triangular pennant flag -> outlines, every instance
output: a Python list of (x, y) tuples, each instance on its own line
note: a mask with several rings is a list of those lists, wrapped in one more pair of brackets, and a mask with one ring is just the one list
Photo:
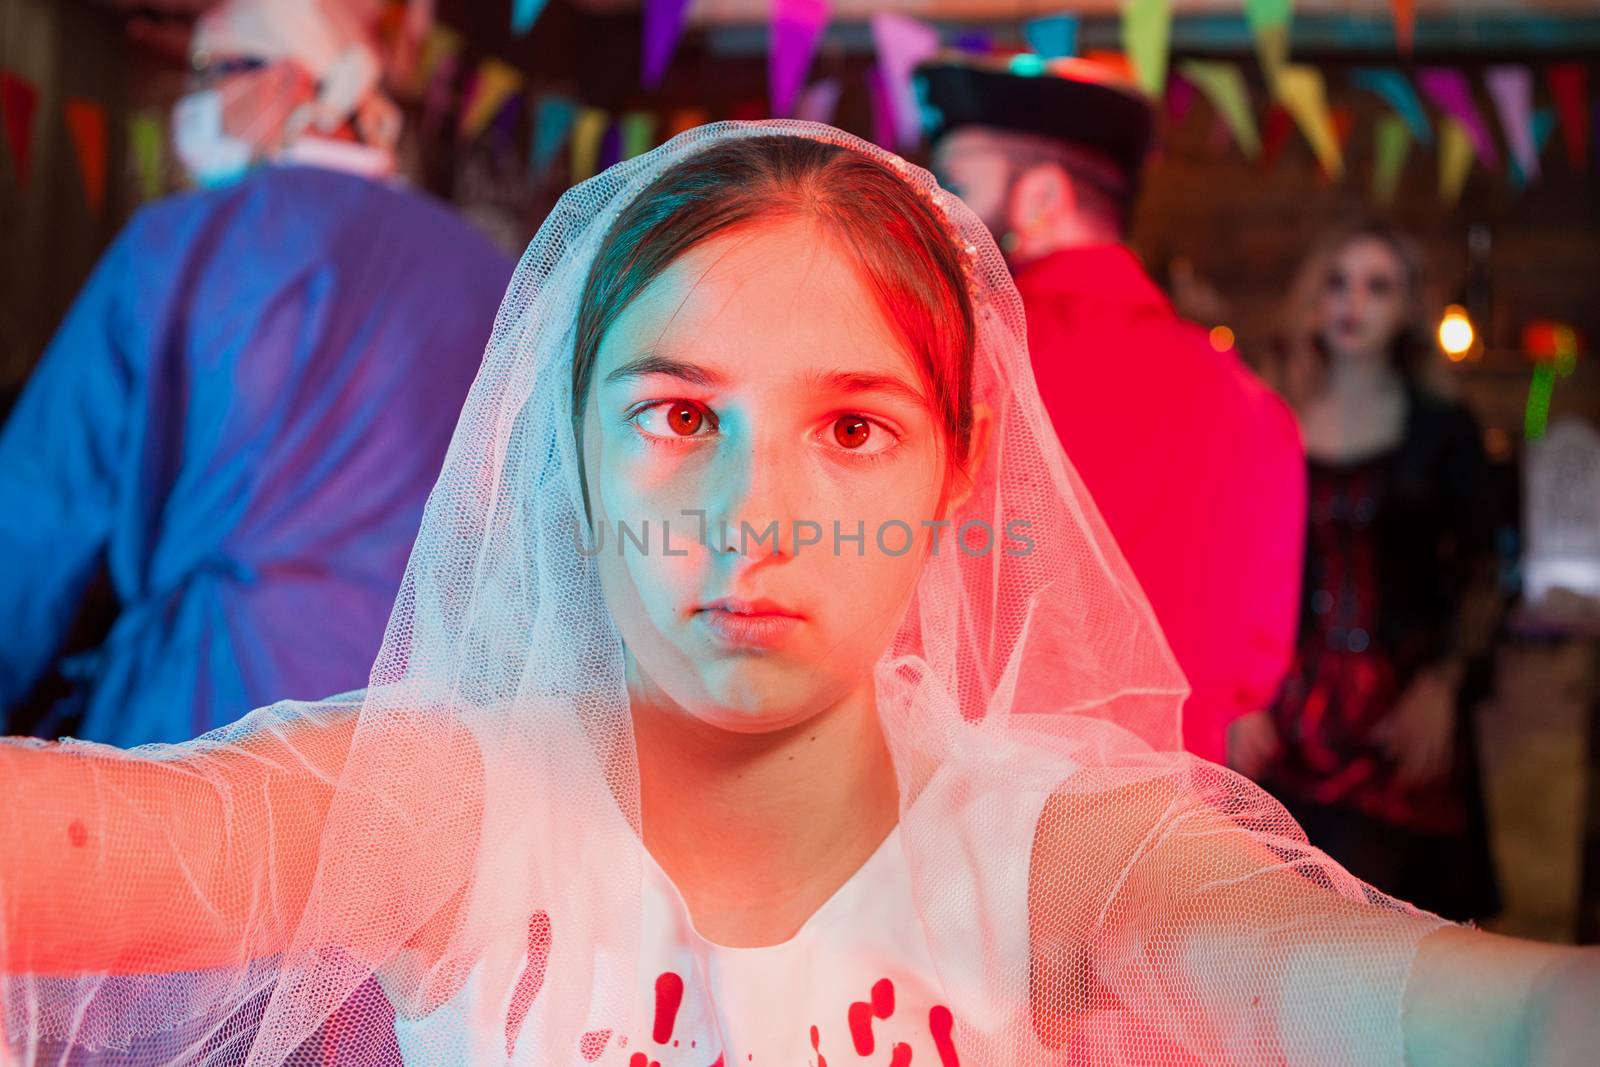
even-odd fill
[(1379, 116), (1374, 127), (1374, 166), (1372, 182), (1372, 194), (1375, 201), (1386, 207), (1392, 204), (1414, 139), (1409, 125), (1400, 115), (1388, 114)]
[(883, 71), (879, 66), (868, 69), (865, 73), (871, 107), (873, 126), (873, 141), (881, 147), (893, 150), (896, 138), (895, 119), (894, 110), (884, 83)]
[(888, 106), (898, 147), (908, 149), (916, 146), (921, 136), (921, 115), (912, 85), (912, 73), (915, 65), (939, 51), (938, 31), (921, 21), (897, 14), (878, 12), (871, 17), (871, 27), (878, 60), (879, 86)]
[(1472, 165), (1475, 153), (1472, 133), (1463, 122), (1452, 116), (1447, 116), (1442, 120), (1439, 143), (1439, 194), (1441, 202), (1448, 208), (1453, 207), (1458, 203)]
[(410, 87), (409, 98), (415, 99), (424, 95), (433, 83), (441, 65), (448, 58), (457, 56), (462, 48), (463, 40), (460, 34), (444, 26), (435, 24), (429, 30), (423, 40), (414, 73), (414, 79)]
[(497, 115), (512, 95), (519, 92), (523, 83), (523, 76), (518, 69), (494, 57), (487, 57), (480, 63), (475, 76), (463, 102), (459, 130), (463, 138), (470, 140), (481, 134), (491, 119)]
[(768, 81), (772, 115), (787, 116), (792, 112), (828, 22), (828, 0), (773, 0), (769, 28)]
[(1158, 98), (1164, 89), (1167, 73), (1171, 18), (1170, 0), (1129, 0), (1122, 12), (1121, 29), (1123, 46), (1135, 70), (1137, 82), (1149, 97)]
[(1445, 113), (1458, 121), (1467, 132), (1480, 161), (1489, 166), (1498, 166), (1499, 156), (1491, 134), (1474, 101), (1470, 84), (1464, 72), (1450, 68), (1433, 67), (1422, 70), (1417, 76), (1417, 82), (1423, 92)]
[(828, 124), (832, 123), (842, 92), (842, 83), (836, 78), (827, 78), (808, 86), (801, 94), (795, 112), (795, 117), (804, 120)]
[(1254, 41), (1259, 61), (1269, 88), (1275, 95), (1279, 72), (1288, 64), (1290, 20), (1292, 16), (1293, 0), (1245, 0), (1245, 17)]
[(696, 107), (683, 107), (675, 110), (670, 114), (664, 138), (669, 139), (681, 133), (704, 124), (710, 119), (704, 108)]
[(8, 71), (0, 71), (0, 112), (2, 110), (7, 140), (19, 189), (28, 188), (31, 170), (31, 155), (34, 119), (38, 101), (38, 91), (33, 84)]
[(977, 55), (988, 55), (995, 51), (993, 37), (987, 32), (975, 30), (969, 30), (959, 34), (952, 43), (952, 47), (959, 51)]
[(1348, 107), (1331, 107), (1329, 113), (1336, 141), (1342, 156), (1356, 124), (1355, 113)]
[(642, 84), (647, 88), (654, 88), (660, 85), (683, 31), (688, 0), (644, 0), (644, 33), (642, 59)]
[(1031, 51), (1046, 59), (1076, 56), (1079, 30), (1079, 17), (1072, 14), (1056, 14), (1033, 18), (1024, 23), (1023, 29), (1024, 37)]
[(1524, 180), (1536, 180), (1539, 176), (1539, 160), (1532, 127), (1533, 109), (1533, 81), (1531, 69), (1523, 65), (1507, 64), (1488, 68), (1484, 74), (1485, 86), (1494, 103), (1510, 154)]
[(532, 170), (537, 174), (543, 174), (570, 137), (577, 112), (577, 105), (572, 99), (559, 94), (549, 93), (541, 96), (536, 103), (530, 158)]
[(597, 166), (599, 170), (606, 170), (620, 161), (622, 157), (622, 133), (620, 123), (613, 121), (607, 125), (600, 143)]
[(511, 23), (512, 32), (516, 36), (527, 34), (533, 27), (546, 5), (546, 0), (513, 0)]
[(1180, 127), (1192, 109), (1193, 104), (1198, 95), (1198, 91), (1192, 82), (1175, 72), (1169, 77), (1166, 89), (1166, 113), (1169, 126), (1174, 129)]
[(1547, 71), (1547, 78), (1564, 138), (1569, 166), (1575, 171), (1582, 172), (1586, 167), (1589, 148), (1589, 125), (1587, 121), (1587, 69), (1582, 61), (1570, 61), (1551, 65)]
[(602, 138), (606, 132), (608, 117), (604, 110), (592, 107), (585, 107), (576, 115), (571, 138), (571, 183), (575, 185), (594, 175), (599, 157)]
[(506, 98), (490, 122), (490, 136), (495, 141), (496, 149), (503, 154), (506, 147), (515, 144), (525, 102), (525, 97), (520, 91)]
[(768, 118), (766, 102), (758, 98), (748, 98), (732, 106), (729, 113), (729, 118), (738, 121), (760, 121)]
[(431, 137), (444, 122), (455, 102), (454, 85), (460, 61), (459, 54), (449, 53), (442, 56), (434, 71), (423, 100), (422, 129), (425, 135)]
[(1363, 68), (1352, 71), (1350, 77), (1351, 85), (1379, 96), (1407, 125), (1413, 138), (1425, 144), (1431, 143), (1433, 136), (1432, 127), (1423, 104), (1405, 74), (1399, 70), (1391, 68)]
[[(1530, 131), (1535, 159), (1540, 158), (1554, 131), (1557, 121), (1554, 112), (1549, 109), (1538, 109), (1533, 114), (1530, 123)], [(1530, 181), (1529, 175), (1525, 172), (1514, 155), (1508, 165), (1508, 178), (1513, 189), (1523, 189)]]
[(1409, 55), (1413, 52), (1415, 21), (1415, 0), (1391, 0), (1397, 50), (1404, 55)]
[(156, 199), (164, 192), (165, 176), (166, 134), (160, 111), (148, 109), (133, 114), (128, 121), (129, 159), (133, 169), (140, 201)]
[(1221, 61), (1186, 60), (1179, 65), (1179, 73), (1204, 95), (1247, 158), (1254, 159), (1261, 154), (1262, 145), (1244, 78), (1237, 64)]
[(1262, 138), (1262, 148), (1258, 166), (1264, 172), (1270, 172), (1275, 166), (1294, 130), (1295, 120), (1283, 104), (1273, 104), (1269, 109), (1265, 120)]
[(653, 137), (656, 124), (656, 116), (650, 111), (633, 111), (624, 115), (621, 120), (621, 151), (623, 159), (630, 159), (648, 152), (654, 145)]
[(100, 104), (77, 98), (67, 98), (63, 108), (65, 121), (74, 147), (87, 201), (92, 212), (98, 215), (104, 209), (107, 180), (107, 130), (105, 110)]
[(1325, 174), (1331, 178), (1338, 178), (1343, 172), (1343, 158), (1336, 130), (1328, 107), (1322, 74), (1317, 68), (1297, 64), (1285, 67), (1279, 74), (1278, 95), (1283, 106), (1290, 113), (1313, 150)]

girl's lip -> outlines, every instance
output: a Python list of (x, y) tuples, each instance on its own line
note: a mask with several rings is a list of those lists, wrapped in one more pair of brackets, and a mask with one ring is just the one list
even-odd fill
[(800, 613), (772, 600), (765, 598), (750, 600), (732, 597), (725, 597), (700, 606), (696, 614), (712, 612), (747, 618), (782, 618), (799, 619), (803, 617)]
[[(782, 644), (802, 622), (801, 616), (783, 611), (732, 611), (720, 601), (718, 605), (709, 605), (697, 611), (694, 617), (695, 622), (712, 640), (728, 648), (748, 650), (769, 649)], [(755, 601), (750, 606), (760, 605), (762, 601)]]

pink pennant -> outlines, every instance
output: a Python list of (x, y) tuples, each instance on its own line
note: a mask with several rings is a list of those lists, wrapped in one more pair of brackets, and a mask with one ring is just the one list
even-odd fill
[(881, 147), (892, 150), (894, 146), (895, 136), (895, 126), (894, 113), (888, 92), (885, 87), (883, 74), (880, 68), (871, 68), (866, 71), (866, 80), (872, 107), (873, 125), (873, 140)]
[(1463, 72), (1455, 69), (1435, 67), (1421, 70), (1417, 76), (1417, 82), (1427, 96), (1444, 112), (1459, 121), (1467, 132), (1478, 159), (1487, 166), (1495, 167), (1499, 166), (1499, 155), (1487, 124), (1476, 105), (1469, 81)]
[(917, 64), (937, 52), (940, 44), (937, 30), (916, 19), (892, 13), (879, 12), (872, 15), (871, 26), (882, 78), (882, 87), (891, 115), (897, 144), (902, 149), (914, 148), (921, 139), (920, 113), (912, 85), (912, 72)]
[(785, 117), (792, 111), (811, 65), (828, 21), (828, 0), (773, 0), (769, 28), (769, 91), (772, 115)]
[(1171, 73), (1168, 79), (1166, 89), (1166, 109), (1169, 126), (1174, 129), (1181, 126), (1191, 109), (1198, 95), (1198, 91), (1194, 84), (1176, 73)]
[(1529, 181), (1539, 178), (1539, 158), (1533, 128), (1533, 81), (1530, 69), (1520, 65), (1502, 65), (1489, 68), (1484, 75), (1486, 88), (1494, 102), (1509, 149), (1522, 175)]
[(842, 94), (842, 85), (837, 78), (828, 78), (810, 85), (801, 93), (795, 111), (795, 117), (803, 120), (831, 124)]

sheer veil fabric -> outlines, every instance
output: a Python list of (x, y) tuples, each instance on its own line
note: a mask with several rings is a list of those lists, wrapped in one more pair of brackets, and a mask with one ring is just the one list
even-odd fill
[[(279, 703), (187, 745), (130, 750), (6, 741), (0, 755), (0, 829), (20, 858), (0, 867), (0, 1003), (9, 1062), (258, 1065), (325, 1063), (326, 1033), (379, 987), (402, 1019), (425, 1019), (472, 980), (495, 1010), (463, 1021), (472, 1030), (405, 1058), (431, 1064), (588, 1062), (598, 1035), (630, 1009), (641, 938), (639, 792), (621, 643), (577, 534), (583, 509), (570, 410), (575, 315), (588, 268), (617, 212), (668, 167), (724, 139), (780, 135), (833, 141), (895, 170), (942, 213), (967, 260), (978, 325), (974, 391), (994, 417), (976, 486), (949, 528), (1026, 529), (1028, 551), (941, 551), (929, 557), (904, 621), (875, 670), (880, 713), (901, 788), (901, 832), (920, 918), (952, 1015), (962, 1065), (1401, 1063), (1400, 1005), (1417, 941), (1442, 922), (1367, 888), (1310, 846), (1278, 804), (1240, 776), (1176, 752), (1184, 684), (1145, 600), (1051, 430), (1030, 370), (1021, 304), (1001, 256), (981, 222), (920, 169), (828, 126), (782, 121), (701, 126), (568, 191), (529, 246), (509, 288), (425, 516), (368, 689), (320, 703)], [(1037, 820), (1026, 887), (995, 880), (973, 862), (981, 839), (1020, 816)], [(342, 1044), (338, 1063), (395, 1064), (394, 1045), (375, 1036)], [(26, 873), (57, 858), (92, 876), (46, 891)]]

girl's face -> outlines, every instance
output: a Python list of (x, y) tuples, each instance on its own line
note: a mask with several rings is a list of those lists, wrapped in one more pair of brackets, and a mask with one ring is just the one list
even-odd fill
[(1363, 236), (1345, 244), (1334, 257), (1320, 299), (1321, 335), (1330, 355), (1337, 359), (1362, 360), (1387, 360), (1393, 341), (1403, 327), (1407, 302), (1405, 264), (1386, 241)]
[(653, 281), (620, 315), (599, 346), (581, 435), (594, 529), (584, 551), (605, 542), (596, 558), (607, 603), (627, 646), (634, 685), (710, 724), (739, 733), (778, 730), (809, 718), (872, 682), (872, 668), (900, 622), (920, 572), (945, 473), (942, 436), (915, 364), (850, 264), (818, 228), (799, 222), (721, 235), (691, 250)]

